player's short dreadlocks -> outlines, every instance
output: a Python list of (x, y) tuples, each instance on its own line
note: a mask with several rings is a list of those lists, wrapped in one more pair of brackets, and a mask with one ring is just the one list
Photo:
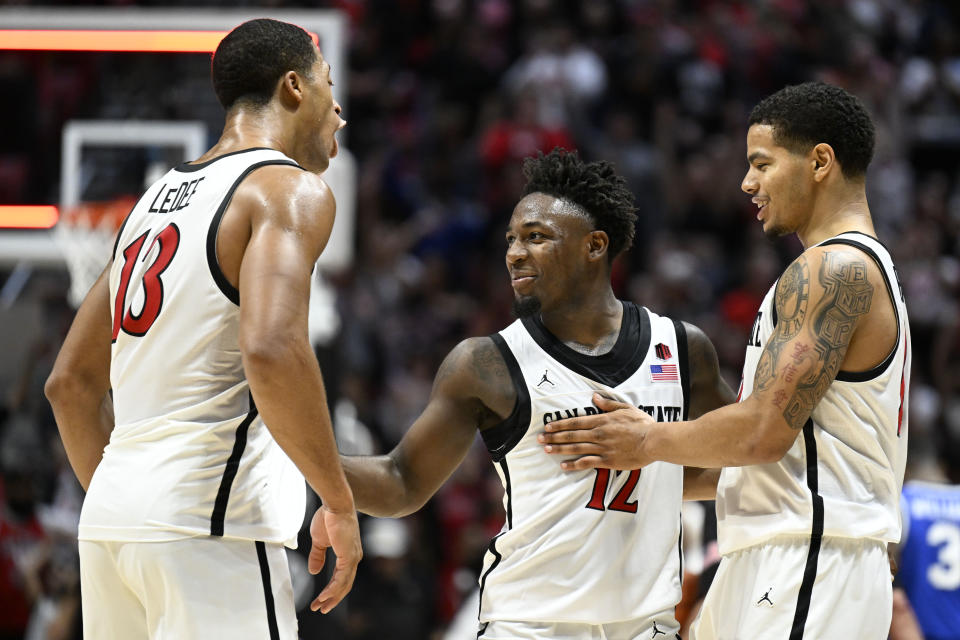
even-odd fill
[(612, 164), (606, 161), (584, 162), (576, 152), (568, 152), (558, 147), (546, 155), (540, 153), (523, 161), (523, 172), (527, 180), (523, 195), (539, 192), (570, 202), (582, 209), (593, 221), (597, 229), (607, 233), (610, 243), (608, 254), (611, 260), (632, 245), (637, 217), (633, 194), (627, 187), (624, 179), (616, 173)]

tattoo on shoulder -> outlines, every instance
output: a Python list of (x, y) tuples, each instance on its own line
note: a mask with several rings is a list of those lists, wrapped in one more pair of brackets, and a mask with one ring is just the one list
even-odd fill
[(788, 267), (778, 283), (774, 297), (774, 303), (778, 320), (775, 330), (761, 356), (755, 377), (755, 385), (757, 389), (767, 389), (777, 377), (777, 367), (785, 343), (793, 338), (799, 333), (806, 316), (809, 298), (809, 266), (805, 256), (801, 256)]
[(788, 339), (798, 334), (805, 318), (809, 296), (809, 267), (805, 258), (802, 257), (790, 265), (781, 278), (777, 288), (775, 302), (777, 310), (778, 325), (782, 325), (782, 335)]
[(863, 258), (850, 259), (848, 254), (843, 261), (835, 253), (826, 253), (819, 274), (820, 281), (826, 290), (826, 295), (814, 321), (814, 332), (819, 336), (823, 343), (835, 349), (847, 346), (858, 318), (868, 313), (871, 307), (874, 287), (870, 283), (867, 277), (867, 263)]
[(475, 346), (473, 352), (472, 371), (479, 380), (484, 382), (501, 379), (509, 379), (510, 374), (502, 355), (491, 339), (484, 339)]
[(440, 384), (456, 376), (462, 379), (468, 379), (471, 385), (488, 385), (504, 379), (509, 380), (509, 372), (502, 356), (496, 346), (491, 340), (484, 338), (473, 338), (461, 343), (450, 352), (441, 365), (436, 376), (436, 383)]
[(433, 389), (445, 388), (445, 393), (463, 403), (463, 410), (472, 412), (476, 427), (482, 429), (497, 422), (509, 413), (515, 399), (515, 393), (508, 368), (496, 345), (488, 338), (470, 338), (457, 345), (445, 358), (436, 375)]
[[(818, 274), (818, 281), (824, 289), (824, 295), (812, 313), (810, 326), (813, 342), (795, 342), (791, 352), (782, 354), (784, 343), (798, 334), (806, 308), (807, 287), (803, 303), (795, 306), (781, 305), (781, 295), (790, 296), (789, 290), (778, 291), (778, 310), (794, 311), (791, 319), (802, 316), (798, 324), (779, 324), (762, 357), (757, 373), (757, 388), (768, 388), (774, 379), (781, 377), (788, 382), (797, 382), (796, 387), (790, 398), (782, 391), (774, 395), (774, 403), (780, 408), (787, 423), (794, 429), (801, 429), (816, 404), (823, 396), (839, 370), (858, 320), (871, 310), (874, 287), (867, 278), (868, 268), (865, 259), (853, 256), (847, 252), (825, 252)], [(798, 299), (803, 287), (792, 285)]]

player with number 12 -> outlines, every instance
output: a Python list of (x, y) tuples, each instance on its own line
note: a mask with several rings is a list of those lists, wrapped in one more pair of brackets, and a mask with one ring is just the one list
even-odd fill
[(595, 413), (594, 394), (600, 392), (638, 406), (662, 421), (676, 421), (704, 413), (735, 399), (719, 376), (715, 349), (700, 330), (615, 297), (610, 280), (612, 262), (633, 240), (636, 217), (632, 195), (608, 162), (584, 163), (576, 154), (558, 150), (524, 162), (527, 185), (506, 229), (506, 263), (514, 293), (514, 308), (519, 319), (497, 334), (466, 339), (453, 349), (439, 368), (428, 405), (393, 451), (383, 456), (342, 458), (359, 510), (375, 515), (397, 517), (416, 511), (431, 497), (465, 457), (479, 430), (504, 486), (505, 525), (488, 547), (480, 580), (479, 638), (604, 638), (625, 640), (677, 632), (674, 609), (681, 597), (680, 510), (682, 498), (712, 498), (718, 472), (664, 464), (619, 473), (606, 468), (566, 474), (537, 440), (545, 424), (568, 417)]

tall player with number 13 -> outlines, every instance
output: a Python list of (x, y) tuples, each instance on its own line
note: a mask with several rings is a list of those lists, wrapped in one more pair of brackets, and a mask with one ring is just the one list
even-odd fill
[(223, 133), (216, 145), (196, 161), (179, 165), (147, 190), (121, 227), (111, 261), (81, 305), (46, 387), (70, 461), (86, 493), (79, 530), (84, 637), (129, 640), (164, 637), (186, 640), (215, 638), (293, 640), (297, 635), (291, 580), (283, 546), (295, 543), (305, 509), (304, 476), (324, 502), (313, 518), (310, 570), (319, 572), (327, 546), (338, 555), (334, 576), (312, 605), (327, 612), (349, 592), (361, 554), (358, 526), (351, 493), (338, 462), (319, 368), (306, 335), (310, 273), (331, 232), (336, 203), (319, 176), (337, 151), (335, 132), (345, 124), (331, 92), (330, 68), (307, 33), (294, 25), (263, 19), (243, 23), (224, 38), (212, 59), (212, 81), (227, 114)]

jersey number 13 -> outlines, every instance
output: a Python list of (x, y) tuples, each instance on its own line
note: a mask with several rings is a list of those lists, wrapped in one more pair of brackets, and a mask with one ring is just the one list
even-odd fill
[(132, 336), (144, 336), (156, 320), (162, 308), (164, 291), (161, 275), (166, 270), (176, 253), (180, 240), (180, 233), (176, 224), (171, 223), (158, 234), (144, 256), (144, 260), (149, 257), (154, 244), (159, 245), (159, 250), (151, 266), (146, 269), (141, 279), (144, 295), (143, 305), (139, 313), (135, 314), (126, 304), (131, 275), (143, 249), (146, 240), (150, 233), (150, 229), (138, 237), (122, 251), (124, 261), (114, 307), (112, 338), (115, 342), (121, 330)]

